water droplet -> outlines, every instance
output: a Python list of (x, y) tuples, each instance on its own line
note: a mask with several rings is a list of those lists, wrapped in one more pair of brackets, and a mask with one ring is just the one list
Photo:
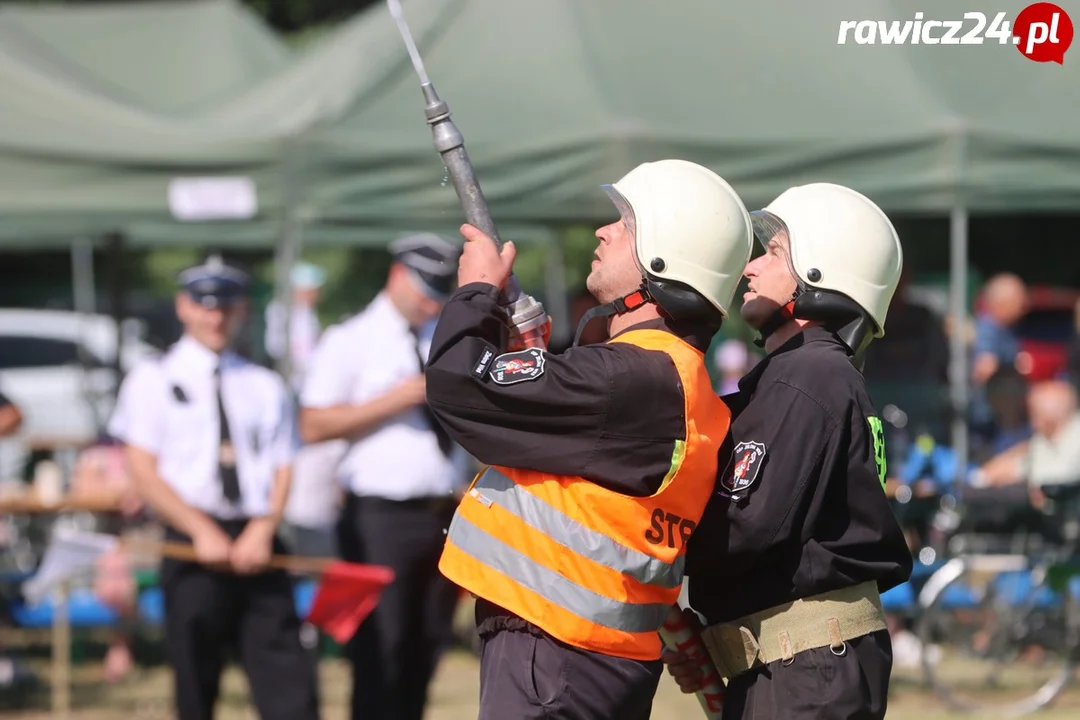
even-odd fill
[(444, 174), (443, 178), (441, 182), (441, 187), (445, 187), (449, 181), (450, 177), (448, 168), (444, 168)]

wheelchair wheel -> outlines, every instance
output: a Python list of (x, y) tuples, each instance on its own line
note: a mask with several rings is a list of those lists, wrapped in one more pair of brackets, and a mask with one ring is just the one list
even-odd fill
[(1044, 567), (1021, 555), (986, 555), (957, 558), (944, 565), (927, 583), (920, 596), (921, 616), (918, 626), (925, 680), (952, 710), (988, 717), (1021, 717), (1048, 706), (1070, 681), (1080, 642), (1080, 575), (1059, 572), (1062, 566)]

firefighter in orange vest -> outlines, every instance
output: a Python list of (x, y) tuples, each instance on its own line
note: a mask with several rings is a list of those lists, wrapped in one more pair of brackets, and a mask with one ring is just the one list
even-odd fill
[(658, 630), (681, 591), (685, 547), (715, 486), (718, 450), (728, 431), (730, 412), (713, 392), (703, 355), (727, 314), (754, 239), (749, 213), (727, 182), (704, 167), (678, 159), (642, 164), (606, 190), (622, 218), (595, 231), (599, 241), (586, 286), (601, 304), (587, 314), (578, 330), (597, 315), (608, 318), (609, 341), (572, 347), (560, 355), (533, 348), (507, 353), (507, 325), (499, 294), (511, 271), (515, 250), (510, 242), (501, 249), (471, 225), (461, 228), (467, 240), (459, 265), (459, 288), (444, 307), (435, 333), (426, 374), (428, 404), (452, 437), (486, 466), (458, 505), (439, 566), (447, 577), (477, 597), (476, 616), (481, 643), (481, 720), (541, 718), (647, 720), (662, 669)]

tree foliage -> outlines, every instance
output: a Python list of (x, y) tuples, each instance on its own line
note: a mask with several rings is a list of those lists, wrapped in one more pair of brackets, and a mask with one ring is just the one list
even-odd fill
[[(293, 33), (315, 26), (338, 22), (382, 0), (241, 0), (264, 18), (269, 24), (282, 33)], [(153, 0), (6, 0), (13, 4), (72, 5), (115, 4), (122, 2), (134, 4)]]

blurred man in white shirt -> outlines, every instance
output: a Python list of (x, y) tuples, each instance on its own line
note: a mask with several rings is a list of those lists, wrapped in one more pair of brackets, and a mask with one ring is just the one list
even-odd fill
[(300, 425), (305, 442), (345, 439), (350, 446), (338, 470), (346, 487), (339, 537), (343, 560), (389, 566), (397, 578), (383, 593), (379, 606), (359, 630), (350, 648), (354, 678), (352, 717), (356, 720), (421, 720), (439, 653), (449, 638), (458, 590), (438, 571), (438, 562), (456, 503), (455, 492), (464, 486), (468, 455), (449, 439), (426, 405), (424, 372), (436, 318), (456, 276), (457, 248), (436, 235), (424, 234), (400, 238), (389, 247), (394, 258), (385, 287), (360, 314), (327, 330), (316, 352), (302, 391)]

